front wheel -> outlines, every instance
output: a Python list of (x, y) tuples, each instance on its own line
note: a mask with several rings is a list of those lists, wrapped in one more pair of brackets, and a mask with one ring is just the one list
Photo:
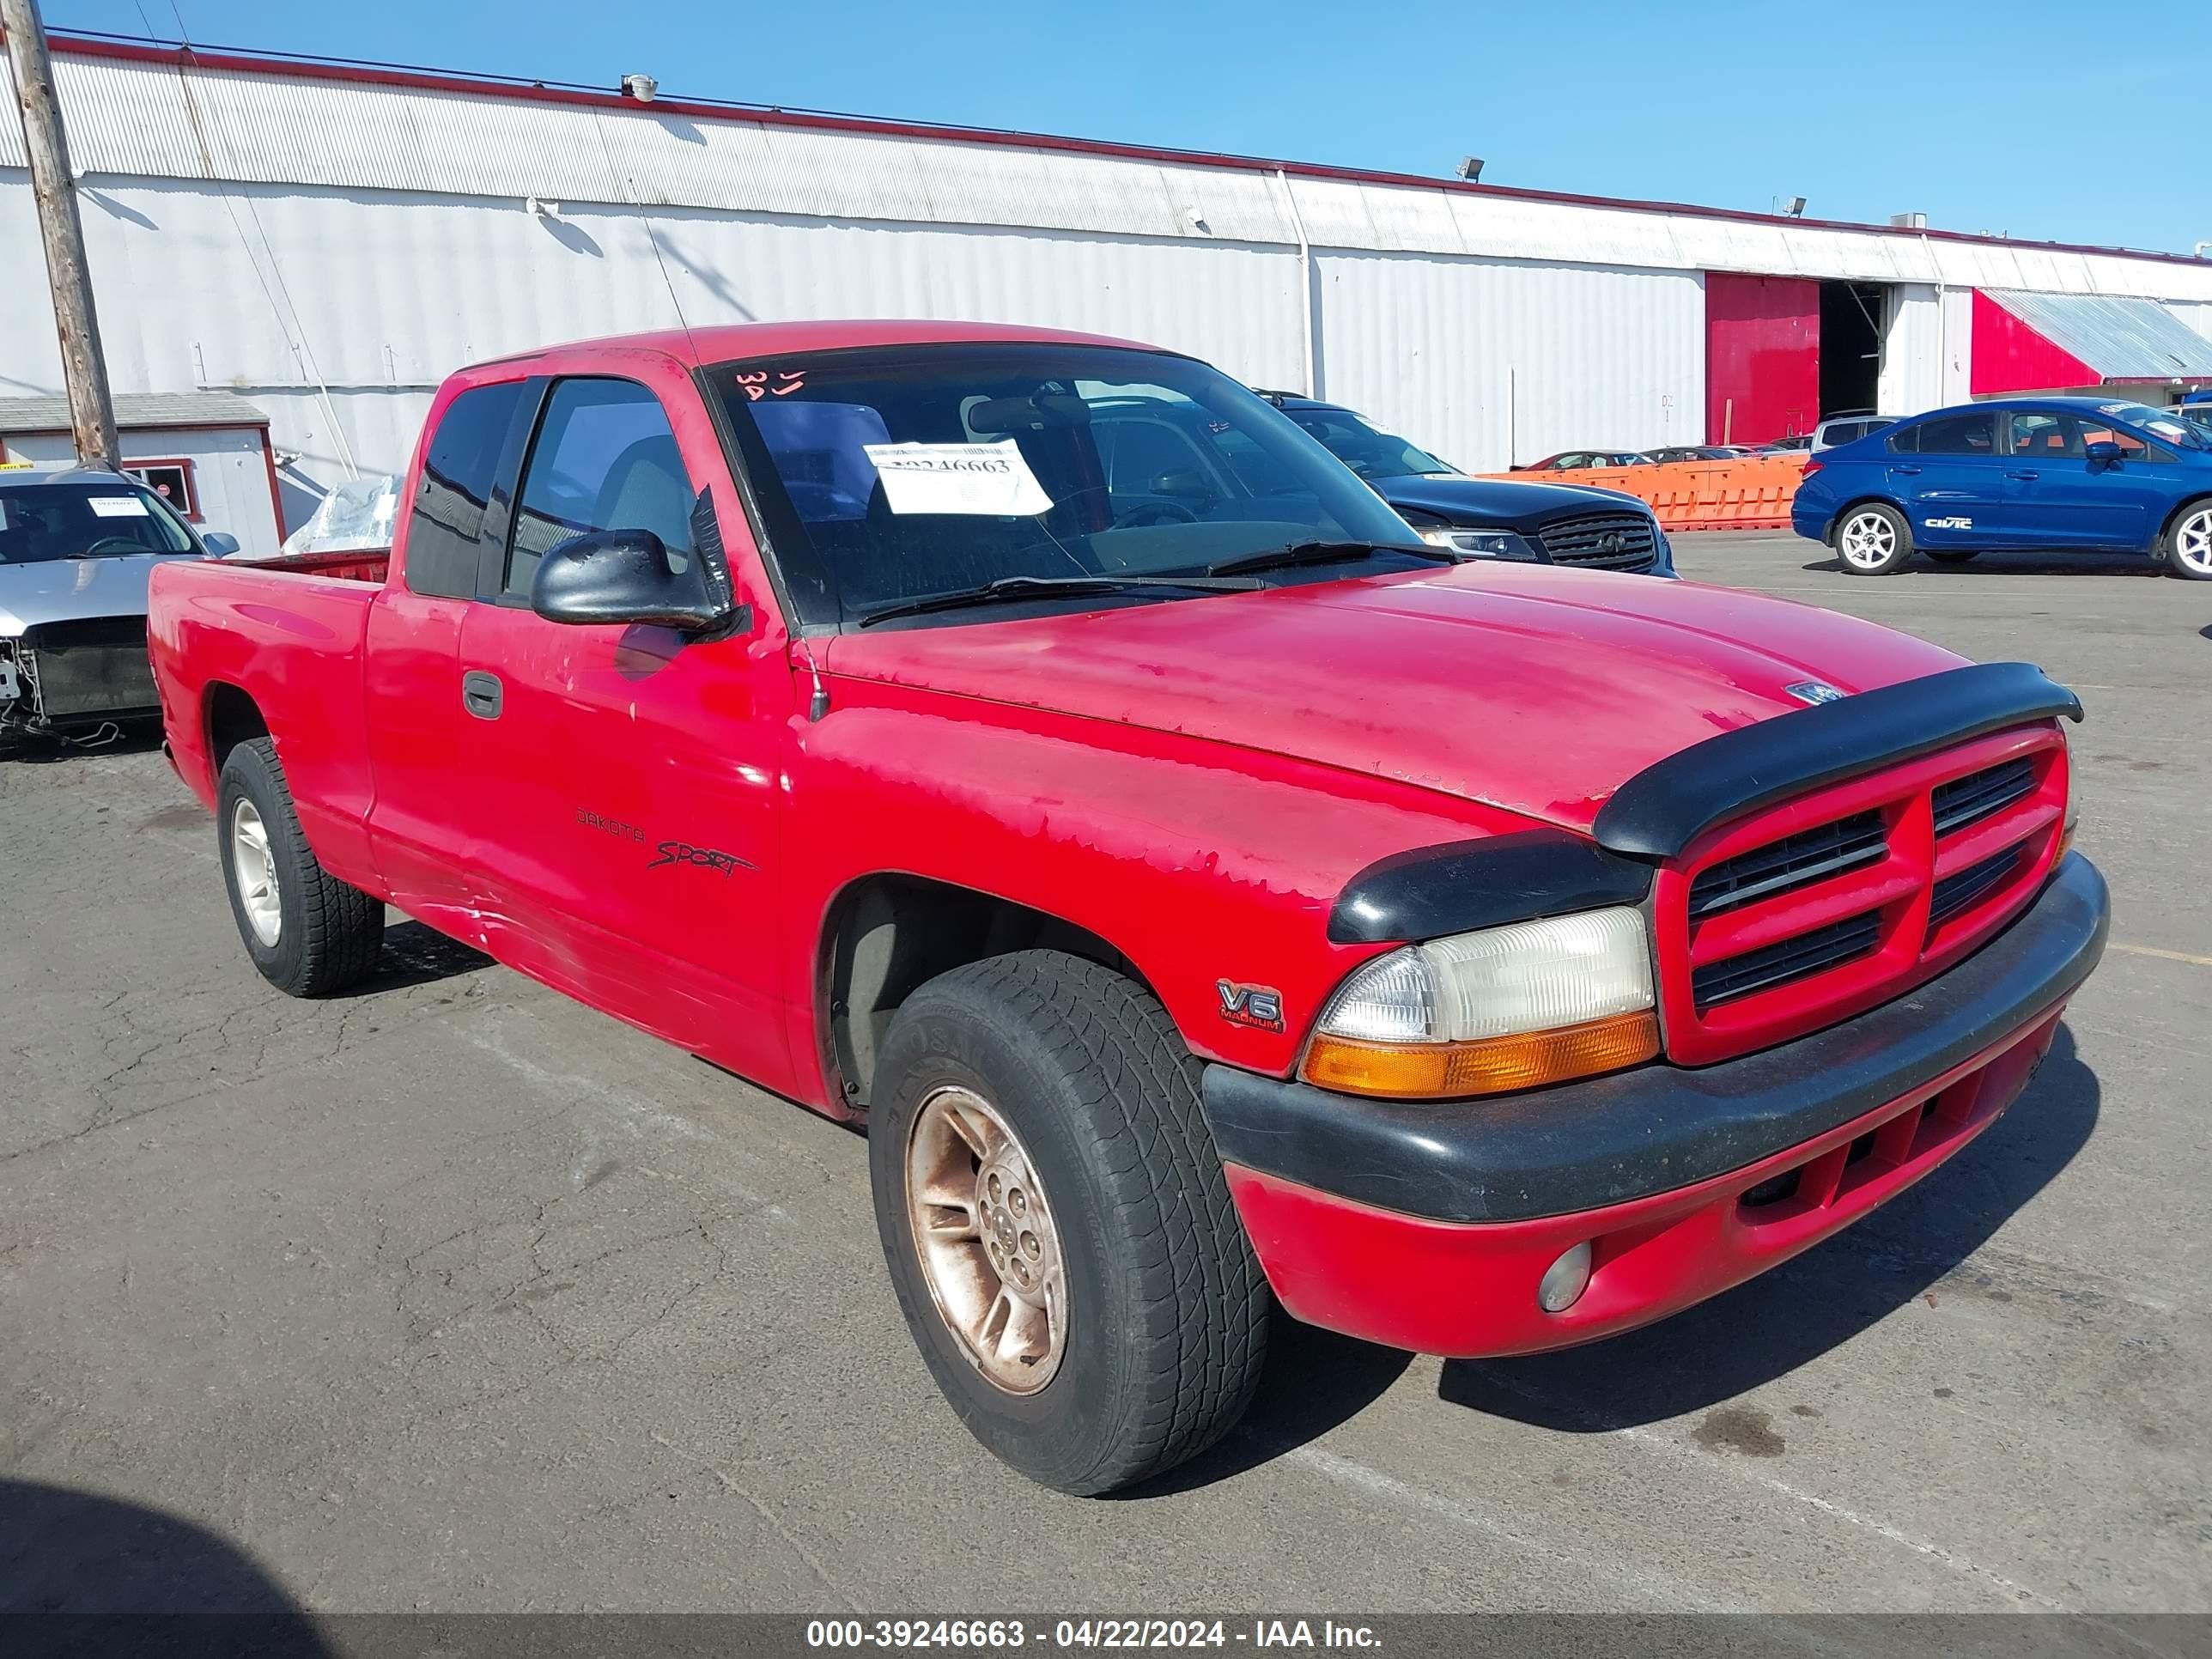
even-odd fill
[(1884, 503), (1865, 503), (1850, 509), (1838, 526), (1834, 543), (1843, 569), (1848, 574), (1871, 575), (1893, 572), (1909, 558), (1913, 550), (1909, 527), (1901, 514)]
[(1196, 1455), (1231, 1428), (1248, 1405), (1263, 1358), (1273, 1298), (1237, 1217), (1199, 1103), (1197, 1066), (1163, 1008), (1138, 984), (1096, 963), (1057, 952), (1032, 950), (961, 967), (923, 985), (903, 1003), (886, 1035), (869, 1121), (871, 1171), (879, 1233), (901, 1309), (936, 1382), (977, 1440), (1011, 1467), (1051, 1488), (1090, 1496), (1139, 1481)]
[(2212, 499), (2192, 503), (2178, 517), (2167, 531), (2163, 550), (2167, 570), (2175, 576), (2191, 580), (2212, 580)]

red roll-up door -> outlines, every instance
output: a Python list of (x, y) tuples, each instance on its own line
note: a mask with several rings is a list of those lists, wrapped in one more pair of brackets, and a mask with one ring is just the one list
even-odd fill
[(1819, 417), (1820, 284), (1816, 280), (1709, 272), (1706, 276), (1708, 443), (1759, 443), (1812, 430)]

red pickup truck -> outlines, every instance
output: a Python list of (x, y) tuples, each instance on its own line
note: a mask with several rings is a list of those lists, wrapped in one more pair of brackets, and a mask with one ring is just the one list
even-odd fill
[(1443, 556), (1271, 404), (1190, 357), (1069, 333), (943, 323), (813, 323), (722, 329), (568, 346), (465, 369), (437, 394), (387, 565), (173, 564), (154, 575), (151, 647), (175, 767), (216, 815), (221, 862), (246, 951), (279, 988), (314, 996), (373, 972), (387, 903), (775, 1092), (866, 1129), (880, 1236), (905, 1316), (937, 1382), (983, 1444), (1041, 1482), (1084, 1493), (1136, 1482), (1198, 1452), (1237, 1420), (1281, 1314), (1435, 1355), (1504, 1356), (1587, 1342), (1681, 1310), (1812, 1245), (1930, 1172), (2014, 1102), (2104, 945), (2106, 891), (2069, 842), (2069, 693), (2025, 664), (1984, 665), (1836, 614), (1675, 581)]

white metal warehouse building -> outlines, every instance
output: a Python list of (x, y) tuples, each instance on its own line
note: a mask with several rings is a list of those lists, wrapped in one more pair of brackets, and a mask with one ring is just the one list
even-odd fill
[[(826, 316), (935, 316), (1040, 322), (1131, 337), (1203, 356), (1255, 386), (1314, 390), (1355, 406), (1474, 471), (1578, 445), (1646, 447), (1804, 429), (1846, 389), (1892, 414), (1963, 399), (2009, 365), (2084, 385), (2211, 380), (2212, 261), (1590, 198), (1255, 160), (686, 101), (58, 35), (52, 42), (111, 375), (118, 393), (235, 392), (267, 413), (290, 525), (335, 481), (403, 467), (436, 382), (459, 364), (562, 339), (672, 325)], [(0, 398), (56, 395), (61, 374), (20, 133), (0, 121)]]

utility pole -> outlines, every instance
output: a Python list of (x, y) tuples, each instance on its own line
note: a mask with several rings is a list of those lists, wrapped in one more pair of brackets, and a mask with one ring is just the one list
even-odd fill
[(47, 46), (36, 0), (0, 0), (0, 31), (12, 68), (47, 270), (75, 441), (81, 465), (112, 469), (119, 464), (119, 444), (84, 247), (82, 223)]

